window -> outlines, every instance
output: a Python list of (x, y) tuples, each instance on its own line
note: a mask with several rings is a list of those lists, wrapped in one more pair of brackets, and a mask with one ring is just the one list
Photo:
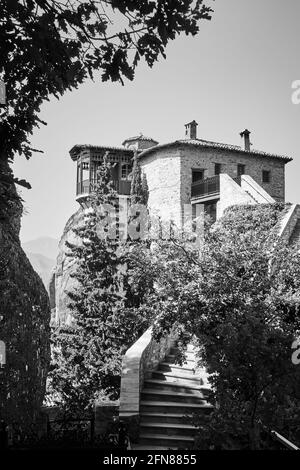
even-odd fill
[(262, 173), (262, 182), (265, 183), (270, 183), (271, 177), (271, 172), (267, 170), (263, 170)]
[(215, 163), (215, 175), (220, 175), (222, 167), (223, 166), (219, 163)]
[(192, 170), (192, 183), (195, 183), (203, 180), (204, 178), (204, 170)]
[(121, 168), (121, 179), (127, 180), (131, 170), (129, 165), (127, 164), (123, 164)]
[(245, 165), (241, 164), (238, 164), (237, 167), (237, 175), (238, 177), (245, 174)]

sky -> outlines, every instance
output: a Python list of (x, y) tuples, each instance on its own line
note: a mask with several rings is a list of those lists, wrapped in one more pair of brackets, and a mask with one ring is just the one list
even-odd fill
[(31, 184), (32, 190), (21, 190), (26, 212), (22, 219), (21, 241), (25, 242), (43, 236), (60, 239), (67, 220), (79, 207), (75, 199), (76, 165), (69, 156), (69, 149), (76, 144), (88, 144), (120, 146), (125, 138), (142, 133), (164, 143), (184, 137), (184, 124), (194, 119), (198, 122), (198, 138), (220, 142), (241, 145), (240, 132), (246, 128), (250, 129), (253, 148), (290, 156), (295, 160), (286, 166), (286, 201), (300, 204), (300, 149), (298, 143), (300, 124), (300, 105), (292, 102), (292, 83), (300, 78), (300, 4), (299, 0), (206, 0), (214, 9), (212, 20), (200, 22), (200, 33), (195, 37), (181, 36), (170, 43), (167, 49), (167, 60), (161, 58), (151, 70), (144, 64), (139, 65), (134, 82), (125, 82), (126, 85), (88, 81), (77, 90), (65, 94), (59, 101), (54, 98), (42, 106), (40, 118), (48, 123), (35, 131), (32, 137), (32, 146), (44, 150), (44, 155), (37, 154), (30, 160), (17, 156), (14, 165), (15, 176), (27, 179)]

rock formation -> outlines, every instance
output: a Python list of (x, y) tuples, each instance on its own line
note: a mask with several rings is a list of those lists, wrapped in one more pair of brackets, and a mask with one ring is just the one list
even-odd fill
[(52, 318), (56, 324), (70, 323), (71, 317), (68, 306), (69, 300), (67, 292), (75, 288), (76, 280), (70, 276), (74, 269), (74, 261), (66, 254), (68, 250), (66, 247), (66, 241), (73, 243), (77, 240), (76, 239), (73, 229), (82, 219), (83, 215), (83, 211), (81, 208), (74, 214), (73, 214), (67, 222), (62, 236), (59, 243), (59, 253), (57, 259), (56, 266), (53, 271), (49, 286), (51, 308), (52, 310)]
[(0, 309), (0, 340), (6, 344), (6, 363), (0, 370), (0, 418), (8, 424), (14, 437), (18, 435), (25, 437), (32, 430), (38, 416), (43, 401), (50, 358), (50, 309), (48, 295), (40, 278), (34, 270), (20, 245), (19, 233), (22, 210), (22, 205), (17, 196), (14, 185), (9, 182), (11, 173), (6, 162), (0, 161)]

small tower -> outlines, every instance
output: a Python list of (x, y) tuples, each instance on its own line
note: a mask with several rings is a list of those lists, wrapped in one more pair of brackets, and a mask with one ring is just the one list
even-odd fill
[(152, 147), (158, 145), (158, 142), (153, 139), (154, 138), (144, 136), (141, 132), (139, 136), (137, 136), (128, 138), (121, 144), (125, 147), (129, 149), (137, 150), (138, 151), (142, 151)]
[(186, 124), (185, 125), (185, 136), (187, 139), (191, 139), (193, 140), (197, 139), (197, 129), (198, 123), (194, 120)]

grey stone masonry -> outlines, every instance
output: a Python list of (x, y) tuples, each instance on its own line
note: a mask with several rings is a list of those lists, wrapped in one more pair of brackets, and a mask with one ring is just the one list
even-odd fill
[[(285, 162), (282, 160), (265, 156), (261, 156), (245, 152), (234, 152), (224, 149), (198, 148), (188, 145), (180, 150), (180, 154), (181, 166), (180, 170), (181, 176), (181, 194), (182, 202), (187, 204), (190, 200), (190, 195), (192, 179), (192, 169), (204, 169), (205, 179), (215, 175), (215, 163), (221, 164), (221, 173), (226, 173), (232, 178), (238, 177), (238, 165), (245, 165), (244, 173), (250, 176), (271, 196), (277, 201), (284, 202), (285, 194)], [(269, 171), (270, 179), (269, 183), (263, 183), (263, 171)]]
[(181, 215), (181, 206), (182, 202), (181, 187), (182, 183), (181, 166), (181, 155), (179, 149), (169, 149), (167, 150), (161, 150), (157, 153), (152, 154), (140, 160), (142, 171), (145, 173), (149, 189), (149, 198), (148, 203), (150, 212), (154, 215), (159, 215), (166, 219), (172, 219), (179, 222)]
[[(206, 145), (205, 141), (186, 139), (169, 144), (156, 146), (141, 153), (139, 159), (142, 170), (146, 174), (149, 190), (149, 208), (152, 213), (158, 213), (163, 218), (172, 219), (180, 225), (182, 221), (182, 215), (184, 211), (184, 205), (191, 204), (192, 170), (202, 170), (204, 179), (212, 177), (218, 174), (227, 174), (232, 180), (243, 174), (248, 175), (277, 202), (285, 202), (285, 164), (291, 159), (256, 151), (250, 152), (244, 151), (239, 147), (229, 146), (221, 144), (212, 145), (213, 143)], [(240, 202), (232, 201), (233, 205)]]

